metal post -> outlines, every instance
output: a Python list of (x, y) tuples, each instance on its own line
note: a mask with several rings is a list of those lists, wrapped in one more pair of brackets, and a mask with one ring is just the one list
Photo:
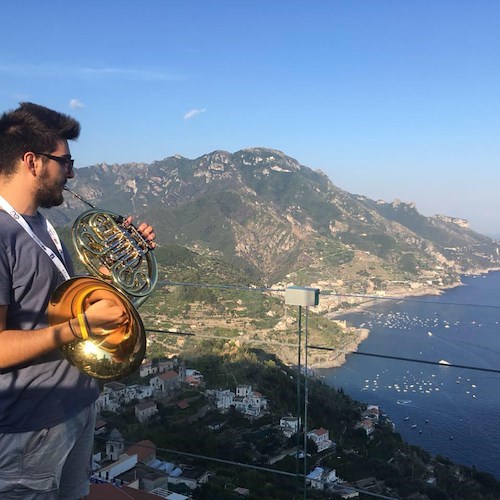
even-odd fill
[(307, 498), (307, 482), (306, 478), (307, 474), (307, 419), (308, 391), (307, 381), (308, 329), (308, 306), (316, 306), (319, 302), (319, 289), (296, 286), (292, 286), (287, 288), (285, 292), (285, 304), (298, 306), (298, 355), (297, 378), (297, 442), (296, 465), (297, 489), (297, 497), (299, 489), (299, 458), (300, 440), (299, 435), (300, 427), (299, 423), (301, 414), (300, 395), (301, 359), (301, 350), (302, 306), (306, 306), (306, 325), (305, 356), (304, 390), (305, 392), (303, 429), (304, 435), (304, 443), (303, 447), (304, 463), (304, 498)]
[(298, 352), (297, 375), (297, 428), (296, 447), (297, 445), (296, 454), (296, 467), (297, 489), (297, 496), (299, 489), (299, 469), (300, 447), (300, 417), (301, 413), (300, 392), (301, 359), (301, 328), (302, 306), (299, 305), (298, 310)]
[(307, 474), (307, 432), (308, 428), (307, 424), (308, 412), (308, 313), (310, 307), (306, 306), (305, 325), (305, 351), (304, 374), (304, 440), (304, 499), (308, 498), (307, 497), (307, 482), (306, 478)]

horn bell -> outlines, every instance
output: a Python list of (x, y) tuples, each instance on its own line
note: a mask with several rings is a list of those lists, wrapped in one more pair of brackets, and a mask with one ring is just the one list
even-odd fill
[(92, 295), (102, 298), (105, 294), (123, 306), (128, 317), (126, 324), (101, 336), (92, 336), (85, 340), (76, 340), (61, 347), (61, 351), (67, 360), (79, 370), (94, 378), (107, 381), (120, 379), (134, 372), (141, 364), (146, 351), (146, 335), (143, 323), (136, 309), (128, 297), (115, 287), (98, 278), (89, 276), (72, 278), (59, 285), (51, 296), (48, 308), (48, 314), (49, 324), (58, 324), (69, 320), (84, 312), (92, 302)]

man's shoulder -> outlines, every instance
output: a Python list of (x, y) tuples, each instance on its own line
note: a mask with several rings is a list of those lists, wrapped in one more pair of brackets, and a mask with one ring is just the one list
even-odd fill
[(2, 209), (0, 209), (0, 220), (4, 221), (15, 222), (15, 221), (12, 216)]
[(17, 232), (21, 227), (14, 218), (4, 211), (0, 209), (0, 239), (6, 238), (14, 232)]

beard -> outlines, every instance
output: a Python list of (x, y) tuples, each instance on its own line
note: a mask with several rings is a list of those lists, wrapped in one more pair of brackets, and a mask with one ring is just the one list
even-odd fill
[(36, 194), (37, 203), (39, 207), (45, 208), (49, 208), (60, 205), (64, 202), (63, 192), (62, 194), (64, 185), (56, 184), (45, 176), (42, 176)]

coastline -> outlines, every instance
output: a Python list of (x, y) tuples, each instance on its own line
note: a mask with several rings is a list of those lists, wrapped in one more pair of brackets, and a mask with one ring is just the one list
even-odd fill
[[(359, 297), (360, 303), (353, 303), (352, 307), (337, 310), (325, 314), (327, 318), (337, 323), (346, 335), (352, 334), (356, 337), (348, 341), (345, 345), (341, 346), (332, 358), (323, 362), (310, 364), (312, 369), (320, 369), (337, 368), (343, 366), (346, 362), (347, 355), (357, 351), (359, 347), (369, 336), (371, 330), (364, 328), (357, 328), (347, 325), (340, 317), (346, 314), (361, 312), (367, 309), (380, 300), (395, 301), (410, 300), (425, 296), (437, 296), (441, 295), (447, 291), (465, 285), (460, 281), (449, 285), (440, 287), (430, 285), (411, 290), (410, 294), (408, 289), (401, 289), (396, 288), (389, 290), (387, 295)], [(491, 272), (500, 271), (500, 268), (488, 268), (490, 269), (477, 270), (461, 274), (461, 276), (484, 275)]]
[[(421, 299), (437, 306), (421, 304), (378, 305), (372, 318), (370, 313), (352, 318), (352, 323), (370, 325), (373, 320), (372, 337), (359, 351), (390, 354), (393, 348), (404, 358), (434, 361), (446, 359), (462, 367), (477, 367), (479, 371), (466, 373), (459, 369), (453, 369), (407, 363), (403, 359), (395, 362), (352, 355), (344, 367), (314, 371), (316, 376), (327, 385), (342, 389), (351, 397), (366, 404), (380, 404), (399, 428), (399, 432), (405, 441), (418, 446), (432, 454), (444, 456), (457, 463), (462, 463), (497, 476), (500, 467), (490, 459), (499, 456), (491, 447), (491, 436), (495, 435), (494, 420), (483, 416), (496, 414), (495, 378), (481, 375), (482, 369), (494, 368), (499, 344), (496, 306), (500, 292), (500, 272), (495, 270), (487, 274), (462, 276), (464, 286), (451, 290), (440, 297), (425, 297)], [(394, 313), (392, 324), (385, 326), (385, 320), (392, 309)], [(413, 400), (408, 406), (398, 403), (399, 398)], [(406, 383), (415, 385), (414, 390), (403, 391)], [(426, 393), (430, 381), (435, 388)], [(432, 332), (433, 340), (427, 337), (428, 330)], [(417, 432), (411, 428), (412, 424), (417, 424)], [(443, 312), (438, 308), (444, 304)], [(401, 386), (399, 391), (395, 383)]]
[(322, 369), (337, 368), (342, 366), (345, 364), (347, 355), (357, 351), (358, 347), (362, 344), (363, 341), (367, 339), (370, 333), (370, 329), (361, 328), (345, 327), (344, 331), (348, 331), (350, 333), (354, 333), (356, 337), (350, 340), (336, 351), (332, 355), (327, 361), (319, 362), (310, 364), (310, 369)]

